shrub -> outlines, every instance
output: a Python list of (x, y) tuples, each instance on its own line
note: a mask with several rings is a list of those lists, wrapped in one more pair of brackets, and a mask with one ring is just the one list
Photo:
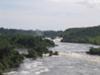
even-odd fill
[(90, 48), (90, 49), (87, 53), (94, 55), (100, 55), (100, 48)]

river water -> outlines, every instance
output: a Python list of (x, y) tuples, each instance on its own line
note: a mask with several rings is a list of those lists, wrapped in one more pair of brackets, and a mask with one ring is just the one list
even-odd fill
[(53, 48), (50, 48), (55, 51), (59, 51), (59, 55), (58, 56), (46, 57), (42, 58), (44, 59), (38, 59), (34, 61), (30, 59), (25, 59), (23, 64), (21, 64), (18, 70), (9, 72), (9, 73), (4, 74), (7, 75), (100, 75), (100, 56), (97, 56), (87, 55), (85, 52), (89, 50), (90, 47), (100, 47), (98, 46), (97, 46), (89, 44), (85, 44), (71, 43), (63, 43), (59, 42), (59, 41), (57, 38), (55, 41), (54, 39), (55, 43), (59, 46), (57, 46)]

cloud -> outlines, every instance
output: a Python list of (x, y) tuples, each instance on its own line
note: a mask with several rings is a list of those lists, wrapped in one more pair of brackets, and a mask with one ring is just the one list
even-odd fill
[(83, 0), (76, 3), (82, 5), (89, 7), (90, 8), (100, 8), (100, 0)]
[[(69, 27), (78, 26), (87, 26), (96, 24), (100, 24), (99, 20), (100, 18), (100, 10), (99, 10), (95, 8), (99, 8), (99, 1), (96, 0), (96, 2), (93, 0), (0, 0), (0, 26), (4, 26), (13, 28), (13, 27), (30, 29), (29, 28), (47, 29), (45, 28), (52, 29), (65, 29)], [(89, 9), (92, 8), (94, 9)]]

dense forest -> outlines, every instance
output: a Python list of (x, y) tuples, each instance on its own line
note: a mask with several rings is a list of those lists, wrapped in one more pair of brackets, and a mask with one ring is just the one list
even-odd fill
[(95, 26), (97, 27), (93, 27), (81, 28), (74, 28), (68, 29), (63, 32), (63, 38), (62, 42), (69, 42), (82, 43), (88, 43), (100, 45), (100, 26)]
[(34, 30), (24, 30), (10, 29), (0, 28), (0, 36), (1, 34), (12, 35), (12, 34), (15, 35), (21, 34), (25, 35), (38, 36), (45, 37), (49, 37), (54, 39), (55, 38), (58, 36), (61, 37), (63, 32), (64, 31), (56, 31), (50, 30), (46, 31), (36, 30), (32, 31)]
[(43, 31), (43, 35), (46, 37), (49, 37), (53, 39), (57, 37), (62, 37), (62, 35), (63, 31)]
[[(9, 71), (11, 68), (15, 68), (19, 66), (20, 64), (21, 63), (22, 63), (24, 58), (29, 58), (36, 59), (38, 57), (43, 57), (43, 54), (49, 53), (51, 57), (52, 54), (56, 54), (54, 55), (58, 54), (57, 52), (53, 53), (52, 51), (48, 50), (48, 47), (52, 47), (55, 46), (54, 42), (39, 36), (34, 36), (33, 37), (34, 33), (28, 34), (29, 30), (27, 33), (27, 31), (15, 30), (10, 29), (12, 30), (10, 30), (1, 28), (0, 31), (0, 75), (2, 75), (2, 71), (3, 72)], [(19, 50), (18, 52), (17, 50), (20, 49), (27, 49), (28, 54), (20, 54)]]
[(25, 35), (38, 36), (42, 36), (43, 35), (42, 31), (36, 30), (32, 31), (34, 30), (22, 30), (14, 29), (10, 29), (0, 28), (0, 35), (3, 34), (10, 35), (14, 34), (13, 35), (21, 34)]

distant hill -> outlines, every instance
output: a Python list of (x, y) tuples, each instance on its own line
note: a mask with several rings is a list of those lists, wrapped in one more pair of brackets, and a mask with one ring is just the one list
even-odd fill
[(48, 31), (34, 30), (35, 31), (31, 30), (22, 30), (14, 29), (10, 29), (0, 28), (0, 35), (10, 35), (8, 36), (12, 35), (16, 36), (14, 35), (25, 35), (38, 36), (47, 37), (54, 38), (58, 36), (61, 36), (63, 32), (61, 31), (52, 31), (48, 30)]
[(100, 26), (96, 26), (94, 27), (80, 28), (74, 28), (68, 29), (63, 32), (63, 37), (62, 42), (69, 42), (82, 43), (89, 43), (96, 44), (100, 45)]
[(53, 39), (57, 37), (62, 37), (62, 35), (63, 31), (43, 31), (43, 35), (46, 37), (49, 37)]
[(17, 34), (22, 35), (20, 34), (25, 35), (38, 36), (42, 36), (44, 34), (42, 32), (38, 30), (34, 31), (30, 30), (22, 30), (14, 29), (10, 29), (0, 28), (0, 35), (10, 35), (8, 36), (13, 35), (19, 35)]

